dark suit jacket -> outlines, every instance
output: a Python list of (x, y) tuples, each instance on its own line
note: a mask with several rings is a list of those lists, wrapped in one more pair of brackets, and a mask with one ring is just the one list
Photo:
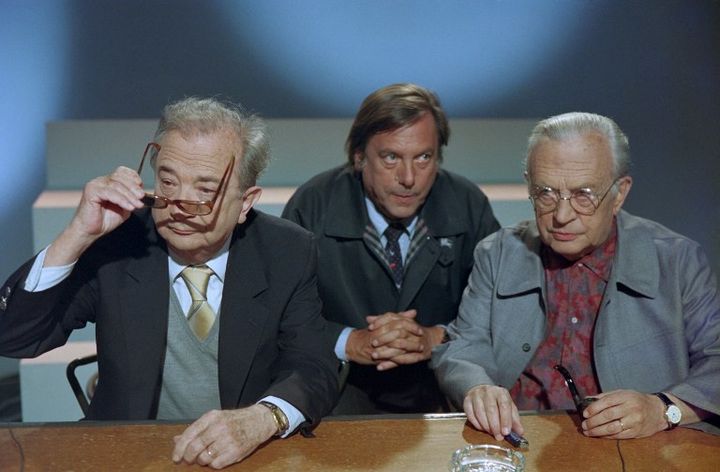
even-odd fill
[[(477, 186), (464, 178), (441, 169), (420, 214), (428, 227), (427, 240), (407, 266), (401, 291), (397, 290), (388, 267), (374, 253), (363, 238), (363, 233), (369, 223), (360, 176), (349, 167), (343, 166), (321, 173), (300, 187), (284, 209), (283, 216), (312, 231), (318, 237), (319, 259), (319, 287), (324, 306), (324, 314), (331, 324), (336, 339), (344, 326), (367, 327), (365, 316), (417, 308), (417, 321), (425, 326), (450, 323), (454, 318), (473, 263), (473, 251), (478, 241), (499, 228), (487, 199)], [(425, 362), (414, 365), (404, 366), (378, 373), (374, 366), (352, 365), (347, 383), (364, 391), (376, 408), (352, 413), (393, 412), (424, 412), (441, 410), (444, 401), (432, 373)], [(340, 402), (342, 407), (348, 394), (347, 388)]]
[[(149, 211), (141, 210), (117, 229), (99, 240), (81, 256), (70, 277), (57, 286), (42, 292), (28, 293), (22, 287), (33, 260), (28, 262), (9, 278), (1, 290), (8, 295), (5, 306), (0, 308), (0, 355), (15, 357), (33, 357), (65, 343), (72, 330), (95, 322), (100, 380), (90, 406), (89, 418), (115, 420), (152, 419), (156, 416), (161, 383), (168, 322), (169, 282), (166, 244), (157, 234)], [(331, 409), (337, 398), (337, 376), (330, 342), (320, 344), (317, 339), (326, 339), (326, 324), (320, 315), (321, 305), (317, 290), (315, 244), (311, 234), (283, 220), (252, 211), (246, 222), (235, 229), (231, 242), (221, 308), (218, 355), (219, 388), (222, 408), (229, 409), (249, 405), (266, 395), (274, 395), (293, 404), (314, 424)]]

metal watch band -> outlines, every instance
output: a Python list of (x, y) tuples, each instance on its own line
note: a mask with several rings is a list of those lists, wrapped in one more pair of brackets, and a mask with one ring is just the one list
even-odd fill
[(276, 425), (277, 429), (276, 436), (281, 436), (288, 430), (289, 426), (289, 422), (284, 412), (276, 405), (270, 402), (264, 401), (260, 401), (259, 404), (263, 405), (269, 409), (272, 415)]

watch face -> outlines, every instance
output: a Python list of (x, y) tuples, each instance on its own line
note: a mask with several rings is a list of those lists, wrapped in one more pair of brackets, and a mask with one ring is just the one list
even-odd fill
[(681, 410), (675, 405), (670, 405), (666, 411), (666, 417), (670, 423), (676, 425), (680, 422), (681, 418)]

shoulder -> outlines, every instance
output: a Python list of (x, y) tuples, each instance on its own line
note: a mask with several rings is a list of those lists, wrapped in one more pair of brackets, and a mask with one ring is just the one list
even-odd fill
[(625, 211), (621, 211), (617, 216), (619, 237), (633, 245), (643, 240), (650, 241), (659, 249), (676, 247), (680, 246), (695, 247), (700, 246), (697, 242), (683, 235), (672, 230), (658, 222), (637, 216), (631, 214)]
[(522, 221), (510, 226), (504, 227), (482, 239), (478, 244), (476, 250), (480, 252), (484, 251), (511, 252), (522, 251), (537, 252), (540, 242), (535, 220)]
[(314, 197), (327, 195), (331, 189), (340, 183), (352, 178), (353, 172), (347, 165), (342, 165), (317, 174), (299, 187), (297, 189), (290, 201), (296, 201)]
[(264, 213), (253, 209), (249, 214), (247, 221), (238, 227), (243, 232), (248, 236), (261, 238), (266, 240), (283, 242), (283, 244), (292, 244), (294, 239), (303, 240), (307, 240), (312, 238), (312, 233), (292, 221)]

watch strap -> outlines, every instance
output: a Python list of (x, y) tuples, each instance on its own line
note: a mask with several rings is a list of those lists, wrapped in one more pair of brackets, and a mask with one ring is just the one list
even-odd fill
[(678, 426), (679, 423), (671, 422), (667, 414), (669, 408), (672, 407), (678, 408), (676, 404), (663, 392), (657, 392), (653, 394), (662, 400), (665, 406), (665, 417), (668, 424), (668, 431)]

